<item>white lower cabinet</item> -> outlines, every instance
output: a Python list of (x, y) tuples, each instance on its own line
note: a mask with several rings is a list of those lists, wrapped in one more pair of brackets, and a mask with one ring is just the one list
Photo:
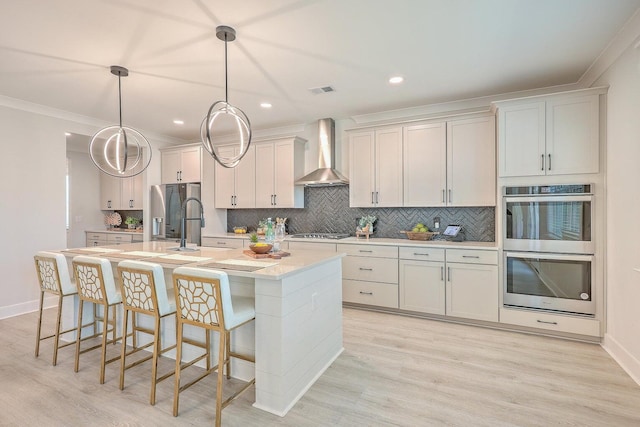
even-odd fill
[(447, 263), (446, 302), (446, 315), (469, 319), (497, 322), (499, 314), (499, 294), (498, 271), (497, 265)]
[(343, 286), (343, 301), (345, 302), (392, 308), (398, 308), (398, 248), (391, 246), (356, 244), (337, 244), (337, 252), (344, 252), (348, 255), (343, 258), (342, 266)]
[(202, 247), (214, 247), (230, 249), (236, 249), (243, 248), (243, 243), (246, 239), (248, 244), (248, 239), (238, 238), (212, 237), (202, 237), (201, 242)]
[(597, 337), (601, 336), (600, 327), (600, 321), (595, 319), (529, 310), (523, 310), (504, 308), (500, 308), (500, 323), (508, 324), (552, 331)]
[(107, 233), (95, 232), (86, 232), (86, 245), (87, 247), (107, 245)]
[[(334, 243), (315, 242), (303, 241), (292, 240), (288, 242), (288, 249), (293, 250), (306, 250), (323, 251), (336, 252), (336, 244)], [(287, 243), (286, 241), (282, 243)]]
[(399, 285), (399, 309), (425, 313), (451, 316), (469, 319), (498, 322), (499, 294), (497, 251), (464, 250), (405, 247), (401, 247), (399, 253)]

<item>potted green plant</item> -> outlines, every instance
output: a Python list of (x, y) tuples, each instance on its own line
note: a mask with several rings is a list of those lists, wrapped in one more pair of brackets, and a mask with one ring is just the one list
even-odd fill
[(374, 215), (364, 215), (359, 219), (358, 224), (358, 230), (361, 231), (368, 231), (368, 233), (373, 233), (374, 229), (374, 224), (377, 219), (378, 218)]
[(128, 216), (125, 221), (129, 229), (135, 229), (136, 227), (140, 222), (140, 220), (139, 219), (134, 217)]

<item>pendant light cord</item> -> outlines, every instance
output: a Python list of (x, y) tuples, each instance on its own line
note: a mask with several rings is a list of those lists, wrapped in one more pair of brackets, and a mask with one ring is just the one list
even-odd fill
[(118, 76), (119, 92), (118, 90), (119, 96), (119, 123), (121, 129), (122, 127), (122, 114), (121, 95), (121, 74), (122, 73), (118, 72)]
[(227, 60), (227, 39), (228, 35), (225, 31), (225, 101), (228, 105), (228, 79)]

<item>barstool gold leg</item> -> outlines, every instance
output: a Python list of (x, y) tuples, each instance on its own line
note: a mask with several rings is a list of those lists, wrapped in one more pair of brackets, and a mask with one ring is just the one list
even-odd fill
[(104, 384), (105, 372), (106, 354), (108, 337), (109, 313), (109, 307), (105, 305), (104, 310), (103, 323), (102, 344), (101, 353), (100, 380), (100, 384)]
[(154, 342), (153, 350), (152, 367), (152, 379), (150, 399), (150, 404), (155, 405), (156, 395), (157, 369), (159, 353), (161, 347), (160, 338), (160, 318), (158, 315), (155, 319)]
[(226, 371), (227, 379), (230, 379), (231, 375), (230, 370), (231, 369), (230, 364), (230, 351), (231, 353), (230, 346), (230, 342), (231, 340), (230, 335), (230, 331), (227, 331), (225, 340), (226, 344), (226, 354), (225, 359)]
[[(82, 322), (84, 302), (81, 298), (79, 301), (77, 329), (76, 340), (76, 350), (75, 357), (74, 372), (78, 372), (79, 368), (79, 363), (80, 345), (82, 330)], [(94, 329), (95, 327), (95, 306), (94, 308)]]
[[(180, 381), (181, 365), (182, 349), (183, 331), (183, 325), (179, 320), (177, 327), (176, 355), (176, 363), (174, 385), (174, 393), (173, 416), (176, 418), (178, 414)], [(209, 359), (207, 359), (207, 365), (209, 365)]]
[[(120, 381), (119, 386), (120, 390), (124, 390), (124, 380), (126, 361), (126, 350), (127, 342), (126, 344), (128, 318), (129, 310), (125, 309), (123, 311), (123, 317), (122, 344), (120, 364)], [(135, 317), (135, 313), (134, 315), (131, 317)]]
[(43, 307), (44, 291), (40, 291), (39, 313), (36, 341), (35, 352), (35, 357), (39, 357), (39, 349), (41, 333), (42, 323)]
[(222, 398), (223, 378), (223, 367), (225, 362), (226, 336), (226, 332), (222, 331), (219, 334), (219, 349), (218, 366), (217, 381), (216, 404), (216, 427), (221, 427)]
[(63, 298), (62, 294), (59, 294), (58, 297), (59, 298), (57, 312), (56, 328), (54, 338), (53, 361), (53, 366), (56, 366), (57, 362), (57, 356), (58, 352), (59, 340), (61, 325), (62, 306), (63, 302)]

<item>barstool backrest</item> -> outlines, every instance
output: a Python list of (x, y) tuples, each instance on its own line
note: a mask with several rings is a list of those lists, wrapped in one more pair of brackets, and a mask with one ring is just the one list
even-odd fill
[(176, 296), (177, 311), (182, 320), (188, 323), (201, 324), (214, 327), (218, 326), (223, 330), (231, 327), (229, 320), (233, 312), (228, 276), (225, 272), (211, 269), (188, 267), (177, 267), (173, 273), (174, 288)]
[(120, 301), (120, 296), (116, 287), (113, 272), (110, 261), (104, 258), (79, 255), (73, 258), (73, 266), (79, 292), (84, 298), (101, 303), (106, 303), (110, 305)]
[(65, 256), (61, 254), (52, 252), (40, 251), (34, 257), (36, 269), (41, 290), (52, 292), (56, 294), (68, 295), (76, 292), (76, 288), (71, 280)]
[(157, 306), (158, 313), (162, 316), (173, 311), (167, 293), (163, 269), (161, 265), (143, 261), (125, 260), (118, 263), (123, 293), (123, 302), (128, 306), (148, 311), (155, 311)]

